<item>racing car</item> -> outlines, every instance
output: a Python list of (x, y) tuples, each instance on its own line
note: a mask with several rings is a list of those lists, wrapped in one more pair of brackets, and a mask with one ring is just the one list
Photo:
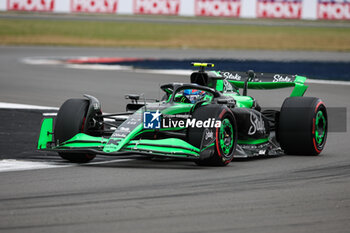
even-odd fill
[[(327, 111), (324, 103), (321, 99), (313, 97), (303, 97), (307, 87), (304, 83), (307, 77), (295, 75), (267, 74), (257, 73), (251, 70), (247, 72), (215, 71), (207, 69), (215, 66), (210, 63), (191, 63), (200, 69), (190, 74), (190, 83), (171, 83), (165, 84), (160, 87), (165, 94), (161, 100), (146, 100), (143, 95), (128, 94), (124, 97), (130, 101), (126, 106), (126, 112), (102, 114), (101, 104), (97, 98), (87, 95), (80, 99), (69, 99), (62, 104), (56, 116), (43, 117), (37, 149), (57, 152), (63, 159), (77, 163), (85, 163), (91, 161), (97, 155), (105, 155), (127, 157), (141, 157), (188, 160), (203, 166), (224, 166), (230, 163), (233, 158), (261, 156), (277, 156), (285, 154), (290, 155), (319, 155), (324, 148), (327, 137)], [(263, 109), (253, 97), (248, 95), (248, 89), (272, 89), (294, 87), (290, 97), (285, 99), (280, 109)]]

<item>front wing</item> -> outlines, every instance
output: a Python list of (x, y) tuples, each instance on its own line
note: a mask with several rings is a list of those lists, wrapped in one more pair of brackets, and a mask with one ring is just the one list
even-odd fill
[[(158, 139), (144, 139), (130, 140), (121, 148), (117, 151), (110, 152), (106, 152), (103, 150), (110, 139), (102, 137), (94, 137), (80, 132), (70, 139), (58, 145), (53, 141), (53, 118), (45, 118), (42, 123), (37, 149), (39, 150), (50, 151), (61, 153), (79, 153), (96, 154), (112, 156), (137, 155), (156, 157), (163, 157), (195, 160), (200, 158), (201, 153), (206, 152), (212, 153), (214, 149), (215, 143), (210, 144), (204, 148), (198, 148), (181, 139), (176, 138)], [(248, 143), (238, 141), (237, 148), (234, 157), (238, 158), (242, 158), (266, 155), (281, 155), (283, 152), (278, 145), (268, 138), (262, 142), (257, 141)]]

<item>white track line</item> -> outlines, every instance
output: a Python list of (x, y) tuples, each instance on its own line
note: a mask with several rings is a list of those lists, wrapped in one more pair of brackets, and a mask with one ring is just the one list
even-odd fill
[(93, 162), (81, 164), (59, 164), (51, 162), (36, 162), (23, 160), (7, 159), (3, 159), (5, 160), (0, 160), (0, 173), (3, 172), (19, 171), (38, 170), (44, 169), (61, 168), (73, 167), (82, 166), (87, 166), (104, 164), (117, 163), (131, 161), (135, 160), (133, 159), (118, 159), (105, 161)]
[(55, 107), (40, 106), (36, 105), (20, 104), (12, 103), (0, 102), (0, 109), (24, 109), (41, 110), (59, 110), (57, 109), (59, 108)]
[[(95, 162), (91, 162), (87, 164), (58, 164), (53, 162), (45, 161), (47, 162), (42, 162), (22, 160), (9, 159), (5, 159), (0, 161), (0, 172), (22, 171), (31, 170), (36, 170), (54, 168), (61, 168), (78, 166), (87, 165), (95, 165), (113, 163), (117, 163), (127, 161), (131, 161), (135, 159), (116, 159), (112, 160)], [(33, 105), (12, 103), (0, 102), (0, 109), (16, 109), (39, 110), (58, 110), (58, 107), (52, 107)], [(48, 116), (52, 115), (56, 115), (56, 113), (43, 113)]]
[(82, 69), (99, 70), (122, 70), (124, 71), (129, 70), (133, 70), (132, 67), (133, 66), (128, 66), (114, 65), (110, 65), (92, 64), (83, 64), (85, 65), (79, 64), (66, 64), (65, 66), (68, 68), (78, 69)]
[(141, 73), (159, 74), (169, 75), (173, 75), (188, 76), (188, 77), (195, 71), (189, 70), (181, 70), (163, 69), (159, 70), (145, 69), (135, 69), (134, 72)]
[(156, 69), (135, 69), (131, 66), (110, 65), (94, 64), (67, 64), (66, 67), (69, 68), (78, 69), (99, 70), (117, 70), (134, 72), (141, 73), (161, 74), (170, 75), (180, 75), (188, 76), (194, 71), (190, 70), (183, 70), (163, 69), (160, 70)]
[(0, 160), (0, 172), (20, 171), (31, 170), (47, 169), (49, 168), (68, 167), (75, 166), (70, 164), (64, 165), (58, 165), (53, 163), (47, 162), (38, 162), (19, 160), (10, 159), (6, 159), (4, 160)]
[(27, 64), (34, 65), (53, 65), (62, 64), (65, 62), (58, 60), (60, 59), (55, 59), (39, 58), (26, 58), (22, 59), (22, 62)]

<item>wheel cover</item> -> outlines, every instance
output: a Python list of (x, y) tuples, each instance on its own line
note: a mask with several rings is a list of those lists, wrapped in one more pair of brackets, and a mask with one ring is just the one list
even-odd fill
[(322, 111), (318, 111), (316, 115), (315, 126), (315, 139), (317, 143), (317, 145), (321, 145), (323, 143), (326, 133), (326, 119)]
[(225, 157), (229, 155), (231, 152), (234, 144), (233, 139), (234, 141), (234, 133), (232, 125), (229, 119), (228, 120), (227, 118), (223, 120), (221, 124), (219, 138), (220, 138), (219, 143), (220, 141), (220, 147)]

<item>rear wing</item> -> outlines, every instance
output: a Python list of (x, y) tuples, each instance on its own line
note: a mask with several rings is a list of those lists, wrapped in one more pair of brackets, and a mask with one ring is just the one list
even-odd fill
[[(276, 89), (281, 88), (294, 87), (293, 92), (292, 90), (291, 96), (303, 96), (308, 87), (303, 83), (306, 81), (306, 77), (295, 75), (280, 74), (266, 73), (256, 73), (254, 77), (250, 79), (247, 83), (247, 89)], [(248, 74), (246, 72), (226, 71), (219, 72), (224, 78), (226, 80), (238, 88), (244, 88), (245, 82), (248, 78)]]

